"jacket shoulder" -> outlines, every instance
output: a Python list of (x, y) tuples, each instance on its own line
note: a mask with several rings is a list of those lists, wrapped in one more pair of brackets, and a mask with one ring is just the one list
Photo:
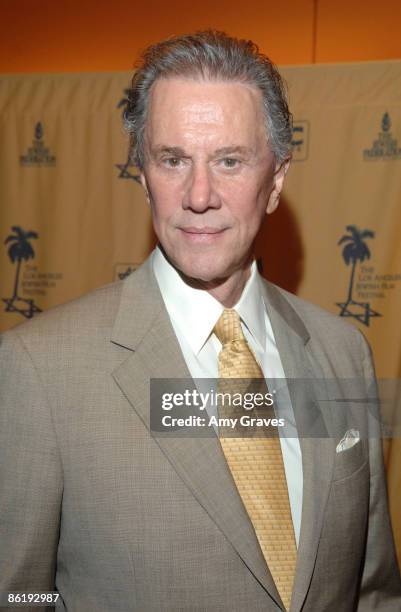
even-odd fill
[(37, 315), (33, 319), (21, 323), (1, 335), (5, 338), (17, 336), (24, 341), (30, 342), (35, 340), (55, 338), (59, 336), (81, 336), (87, 334), (93, 334), (97, 335), (106, 333), (112, 326), (119, 305), (123, 281), (117, 281), (98, 288), (68, 302), (51, 308)]
[(301, 298), (267, 281), (268, 290), (277, 292), (296, 314), (298, 316), (311, 340), (317, 342), (324, 342), (329, 346), (334, 347), (340, 345), (345, 348), (358, 346), (358, 350), (362, 346), (364, 350), (369, 350), (365, 337), (359, 329), (347, 321), (315, 304)]

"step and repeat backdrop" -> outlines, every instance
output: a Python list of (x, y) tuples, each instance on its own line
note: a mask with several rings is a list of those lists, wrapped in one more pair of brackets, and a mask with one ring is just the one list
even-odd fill
[[(287, 83), (293, 116), (293, 158), (280, 208), (267, 220), (256, 245), (260, 266), (267, 278), (349, 321), (363, 332), (373, 347), (378, 377), (397, 379), (401, 374), (401, 61), (288, 67), (281, 69)], [(6, 330), (48, 308), (74, 298), (102, 284), (123, 278), (143, 262), (155, 243), (149, 211), (139, 183), (137, 169), (128, 163), (128, 140), (121, 123), (131, 76), (127, 73), (0, 75), (0, 330)], [(399, 553), (401, 549), (401, 439), (386, 441), (386, 462), (392, 517)]]

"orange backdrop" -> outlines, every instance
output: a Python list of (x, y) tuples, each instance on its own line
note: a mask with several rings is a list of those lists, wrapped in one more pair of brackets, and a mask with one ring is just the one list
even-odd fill
[(190, 3), (186, 0), (148, 0), (142, 3), (124, 0), (40, 0), (0, 0), (0, 72), (38, 72), (127, 70), (131, 68), (139, 50), (160, 38), (199, 28), (212, 27), (223, 29), (234, 35), (250, 37), (256, 41), (269, 40), (264, 49), (277, 64), (303, 64), (313, 62), (336, 62), (401, 58), (401, 38), (398, 33), (401, 20), (401, 3), (397, 0), (297, 0), (284, 2), (265, 0), (249, 0), (245, 3), (231, 0), (206, 0)]

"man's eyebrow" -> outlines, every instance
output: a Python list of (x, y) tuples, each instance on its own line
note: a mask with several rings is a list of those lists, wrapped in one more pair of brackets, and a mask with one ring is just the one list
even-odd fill
[[(222, 156), (236, 154), (249, 155), (253, 153), (252, 149), (244, 146), (234, 145), (218, 148), (213, 152), (212, 157)], [(155, 155), (167, 154), (176, 157), (188, 157), (188, 154), (181, 147), (177, 146), (157, 145), (151, 152)]]
[(248, 155), (252, 153), (252, 149), (249, 148), (244, 146), (238, 146), (232, 145), (234, 146), (229, 146), (220, 148), (216, 150), (215, 149), (214, 155), (219, 156), (224, 155), (228, 155), (237, 153), (245, 155)]
[(186, 156), (185, 152), (182, 148), (177, 146), (172, 146), (160, 145), (156, 147), (155, 147), (152, 152), (157, 155), (163, 154), (167, 154), (171, 155), (175, 157), (184, 157)]

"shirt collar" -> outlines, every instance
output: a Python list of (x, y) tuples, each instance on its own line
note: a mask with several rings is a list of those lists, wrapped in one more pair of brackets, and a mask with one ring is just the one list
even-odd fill
[(261, 282), (261, 278), (257, 268), (256, 260), (254, 260), (251, 267), (251, 274), (245, 286), (240, 299), (234, 307), (240, 316), (243, 322), (256, 342), (259, 344), (261, 350), (265, 352), (266, 344), (265, 306), (262, 295)]
[[(185, 282), (177, 271), (168, 261), (158, 246), (154, 251), (152, 259), (154, 273), (157, 281), (168, 313), (173, 324), (185, 336), (193, 351), (197, 355), (208, 339), (217, 321), (225, 307), (205, 290), (191, 287)], [(265, 351), (266, 331), (264, 317), (265, 312), (260, 283), (260, 276), (257, 270), (256, 260), (251, 265), (251, 273), (240, 298), (234, 308), (238, 313), (247, 328), (261, 348)]]

